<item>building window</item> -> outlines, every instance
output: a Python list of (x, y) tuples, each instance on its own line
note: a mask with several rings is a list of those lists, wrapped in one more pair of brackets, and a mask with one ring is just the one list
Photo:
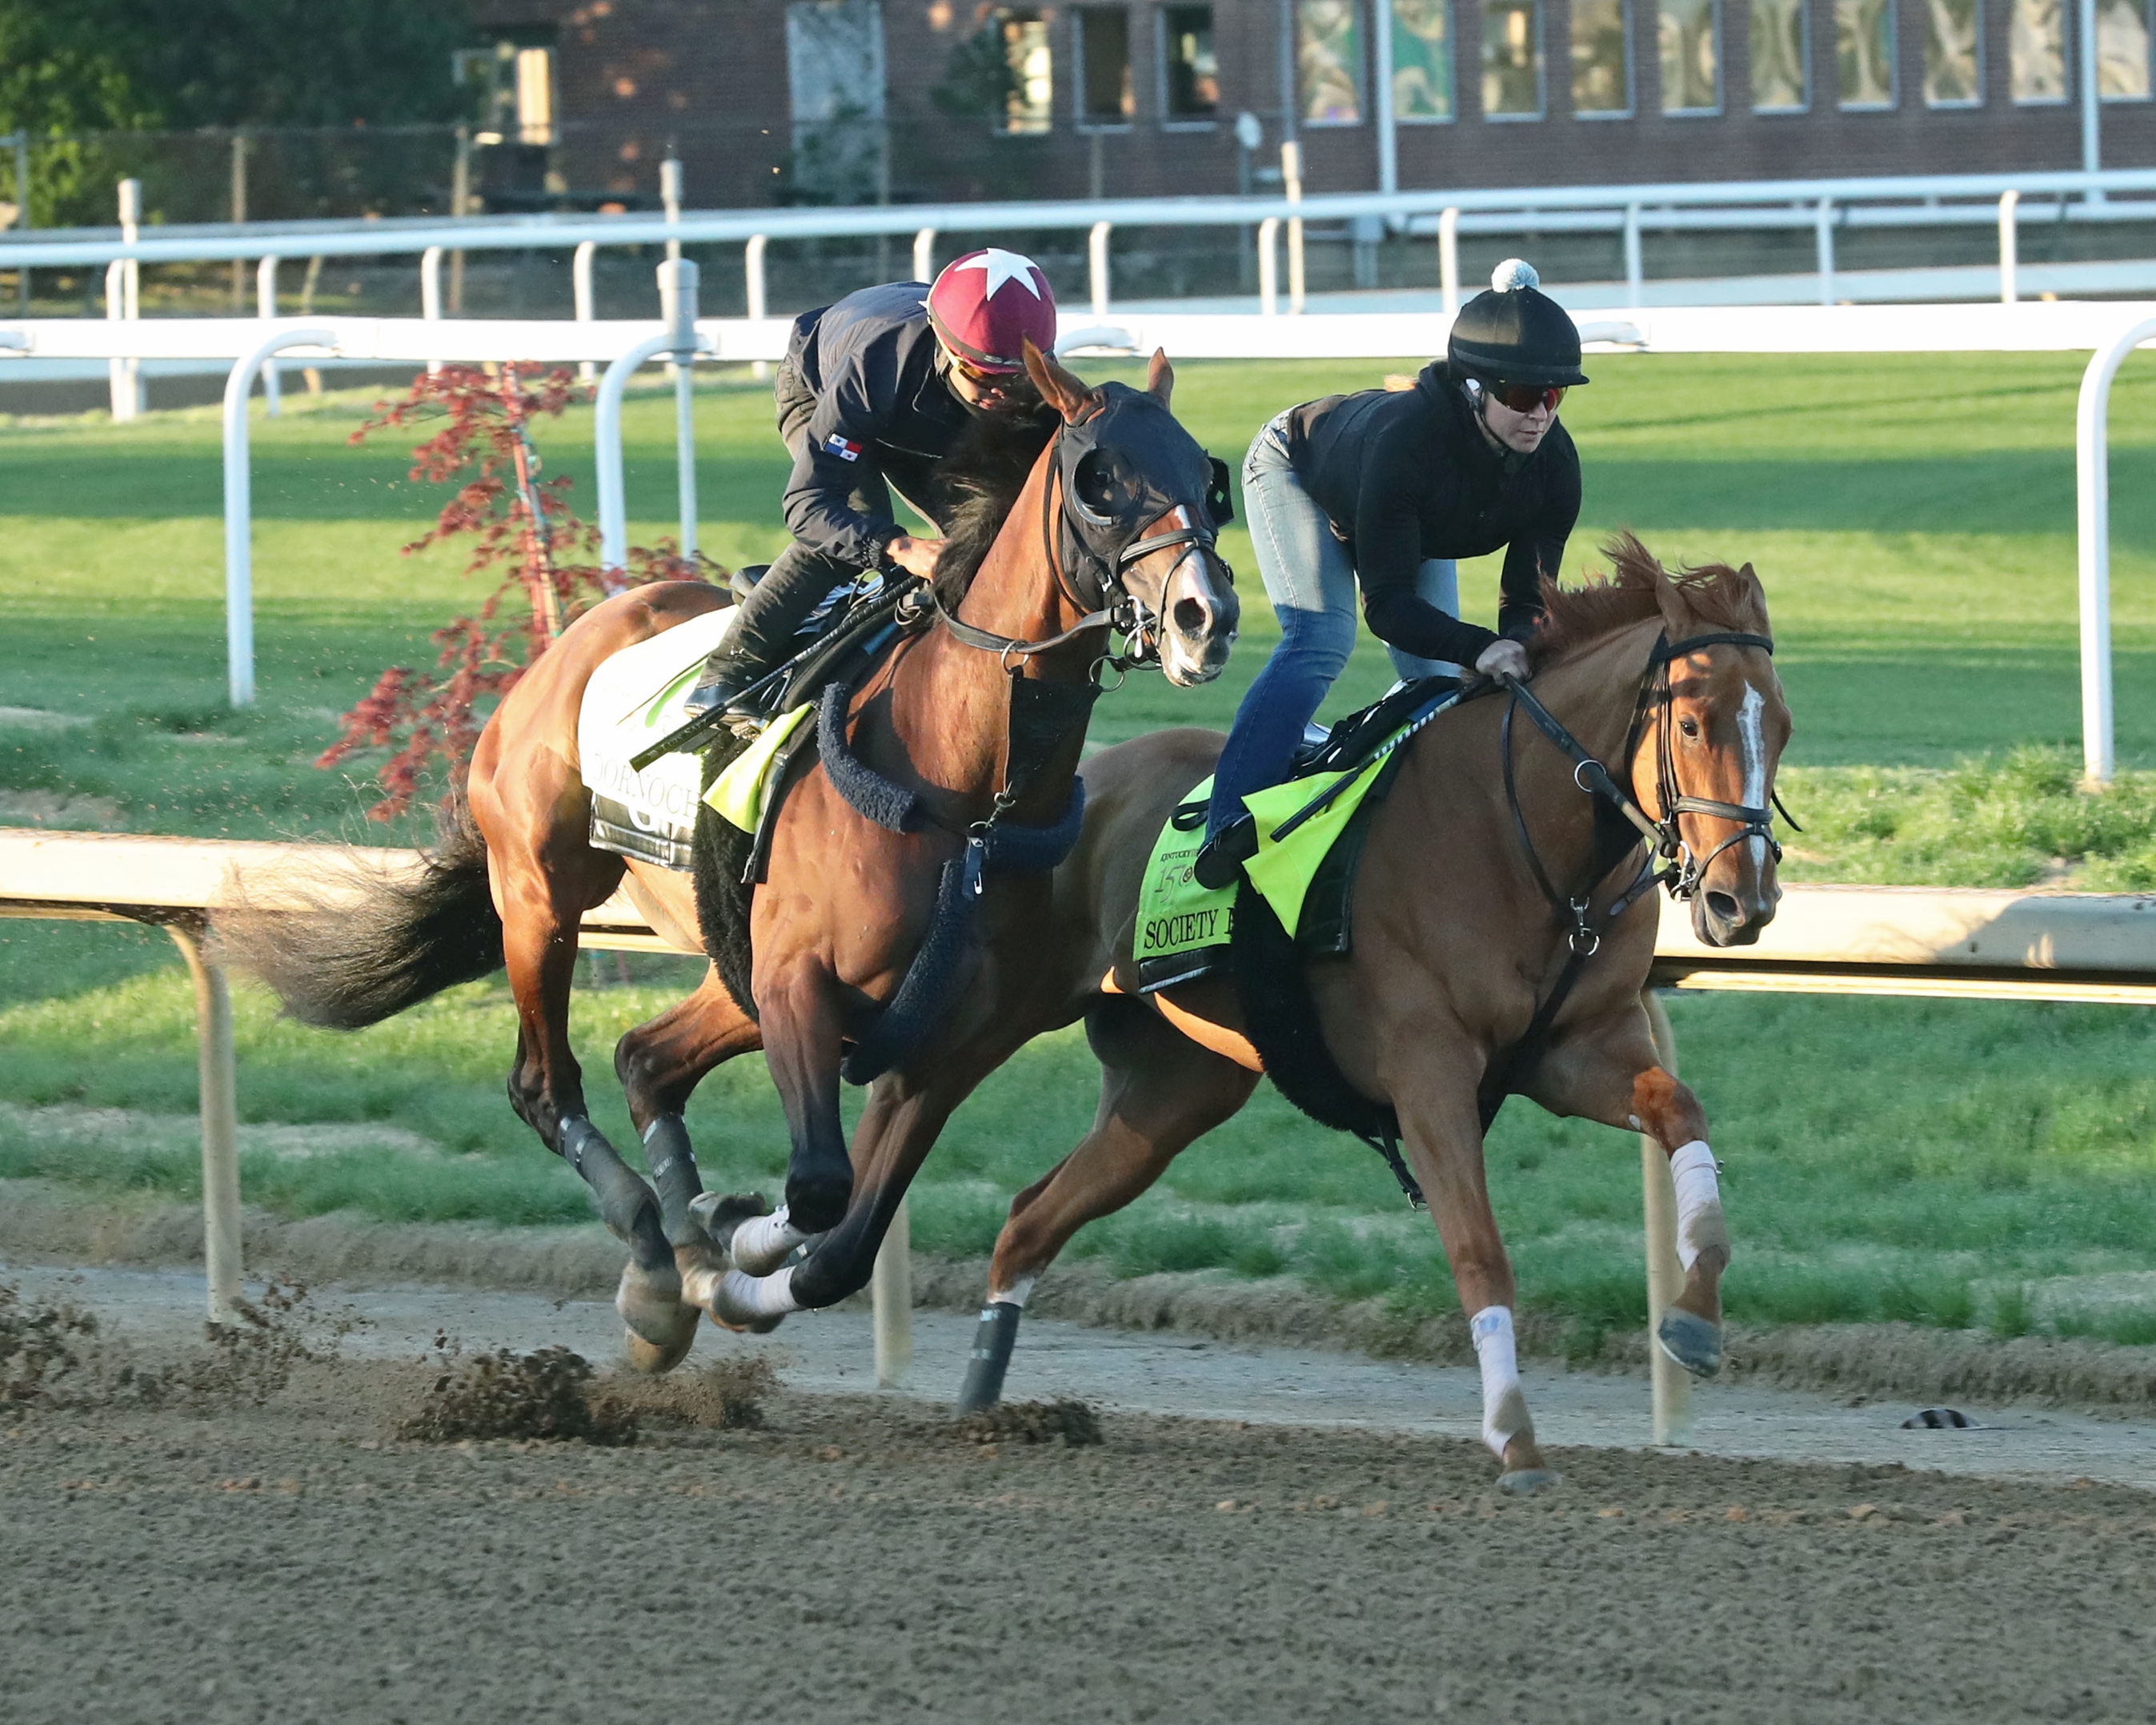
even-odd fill
[(1163, 70), (1163, 112), (1168, 123), (1212, 123), (1219, 102), (1218, 62), (1214, 41), (1214, 8), (1209, 5), (1163, 6), (1160, 13), (1160, 59)]
[(1896, 23), (1894, 0), (1835, 0), (1839, 106), (1845, 110), (1881, 109), (1894, 107), (1897, 99), (1896, 61)]
[(1660, 0), (1659, 44), (1661, 78), (1661, 110), (1665, 115), (1714, 114), (1721, 109), (1718, 0)]
[(2106, 101), (2148, 100), (2150, 97), (2150, 33), (2147, 0), (2098, 0), (2096, 29), (2100, 100)]
[(1481, 0), (1481, 104), (1486, 120), (1537, 120), (1543, 113), (1543, 59), (1539, 0)]
[(1929, 107), (1978, 106), (1983, 103), (1982, 9), (1979, 0), (1926, 0), (1924, 100)]
[(1362, 54), (1355, 0), (1301, 0), (1297, 10), (1297, 59), (1302, 121), (1313, 126), (1360, 124)]
[(1810, 46), (1807, 0), (1751, 0), (1751, 48), (1752, 108), (1760, 113), (1802, 112), (1809, 107)]
[(2010, 0), (2010, 69), (2012, 100), (2020, 104), (2063, 103), (2067, 98), (2062, 0)]
[(1571, 8), (1572, 107), (1576, 116), (1593, 118), (1616, 118), (1628, 116), (1633, 107), (1625, 0), (1573, 0)]
[(996, 18), (1007, 70), (1004, 131), (1011, 135), (1043, 135), (1051, 130), (1052, 54), (1047, 24), (1039, 13), (1004, 10)]
[(1127, 126), (1134, 110), (1127, 9), (1118, 7), (1088, 7), (1076, 11), (1077, 92), (1081, 126), (1092, 129)]
[(1391, 71), (1394, 116), (1398, 121), (1424, 123), (1450, 121), (1455, 116), (1454, 48), (1450, 27), (1450, 0), (1387, 0), (1393, 7), (1392, 65)]

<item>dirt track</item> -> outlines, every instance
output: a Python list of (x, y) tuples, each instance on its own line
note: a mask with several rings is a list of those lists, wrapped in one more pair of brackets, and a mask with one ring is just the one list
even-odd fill
[[(370, 1358), (306, 1369), (268, 1407), (209, 1412), (32, 1411), (0, 1432), (0, 1712), (10, 1720), (519, 1721), (616, 1717), (1073, 1720), (2148, 1718), (2156, 1684), (2156, 1497), (2116, 1486), (2046, 1486), (1861, 1468), (1559, 1449), (1566, 1486), (1526, 1504), (1497, 1498), (1486, 1454), (1450, 1438), (1106, 1415), (1099, 1447), (965, 1443), (940, 1414), (900, 1401), (779, 1392), (758, 1431), (675, 1423), (625, 1450), (559, 1444), (411, 1445), (388, 1437), (434, 1376), (418, 1363)], [(703, 1412), (685, 1385), (647, 1394)]]

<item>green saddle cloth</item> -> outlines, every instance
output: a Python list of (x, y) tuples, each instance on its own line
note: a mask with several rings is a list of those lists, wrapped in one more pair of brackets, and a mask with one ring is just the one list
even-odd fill
[[(1245, 800), (1257, 824), (1259, 850), (1245, 865), (1245, 876), (1271, 906), (1284, 928), (1301, 936), (1315, 883), (1377, 786), (1391, 777), (1386, 769), (1399, 746), (1418, 726), (1404, 725), (1354, 767), (1300, 778), (1250, 794)], [(1203, 839), (1213, 780), (1209, 776), (1178, 805), (1156, 841), (1142, 888), (1133, 952), (1142, 993), (1199, 978), (1222, 964), (1227, 954), (1231, 912), (1241, 883), (1212, 890), (1198, 882), (1191, 870)], [(1340, 934), (1326, 949), (1345, 951), (1345, 920), (1339, 916)], [(1353, 879), (1349, 872), (1337, 882), (1343, 893)]]

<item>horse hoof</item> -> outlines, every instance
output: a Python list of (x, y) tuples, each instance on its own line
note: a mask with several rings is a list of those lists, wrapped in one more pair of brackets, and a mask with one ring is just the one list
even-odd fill
[(1496, 1482), (1498, 1489), (1509, 1496), (1526, 1497), (1553, 1489), (1562, 1483), (1562, 1475), (1547, 1467), (1508, 1471), (1500, 1475)]
[(690, 1307), (693, 1320), (675, 1344), (663, 1348), (647, 1340), (633, 1329), (624, 1328), (627, 1359), (631, 1369), (639, 1373), (655, 1376), (668, 1373), (681, 1363), (691, 1349), (695, 1337), (693, 1317), (701, 1316), (696, 1308)]
[(1717, 1374), (1722, 1361), (1720, 1326), (1674, 1306), (1665, 1312), (1656, 1331), (1658, 1343), (1665, 1354), (1694, 1376), (1707, 1378)]
[(651, 1359), (665, 1358), (667, 1364), (647, 1368), (665, 1371), (688, 1353), (701, 1313), (696, 1305), (683, 1303), (681, 1277), (671, 1266), (660, 1271), (643, 1271), (633, 1262), (625, 1266), (614, 1302), (617, 1312), (631, 1335), (647, 1343)]

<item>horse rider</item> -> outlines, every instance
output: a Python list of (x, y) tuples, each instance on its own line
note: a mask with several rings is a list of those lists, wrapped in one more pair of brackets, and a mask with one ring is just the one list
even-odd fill
[(935, 474), (972, 417), (1033, 393), (1023, 362), (1024, 341), (1052, 352), (1058, 326), (1055, 296), (1045, 273), (1028, 258), (993, 246), (954, 259), (927, 289), (911, 280), (866, 288), (796, 319), (774, 385), (778, 432), (794, 460), (783, 506), (792, 542), (755, 585), (685, 702), (690, 711), (740, 708), (746, 728), (754, 726), (746, 695), (787, 656), (794, 634), (823, 598), (865, 570), (932, 576), (939, 542), (911, 536), (894, 519), (892, 489), (927, 519), (940, 521), (947, 504)]
[[(1459, 673), (1528, 675), (1526, 641), (1541, 617), (1540, 578), (1557, 574), (1581, 503), (1577, 450), (1557, 415), (1567, 388), (1585, 383), (1577, 327), (1524, 261), (1508, 259), (1455, 319), (1445, 360), (1430, 362), (1407, 388), (1369, 390), (1305, 403), (1278, 414), (1250, 444), (1243, 470), (1245, 506), (1259, 569), (1281, 628), (1281, 640), (1245, 696), (1217, 766), (1205, 841), (1194, 869), (1204, 886), (1226, 886), (1258, 845), (1245, 796), (1280, 782), (1353, 645), (1358, 580), (1369, 624), (1404, 680)], [(1497, 632), (1459, 619), (1455, 560), (1505, 549)]]

